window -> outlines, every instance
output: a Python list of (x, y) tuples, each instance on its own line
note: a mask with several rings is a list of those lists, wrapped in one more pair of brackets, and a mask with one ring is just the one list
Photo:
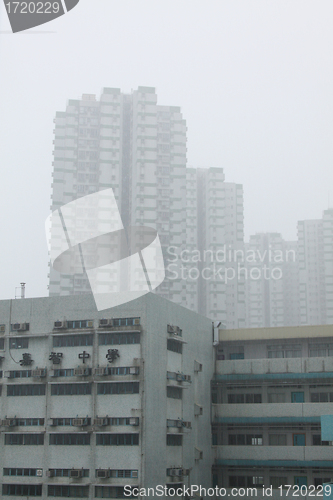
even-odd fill
[(99, 345), (111, 345), (132, 344), (140, 344), (140, 332), (118, 332), (116, 333), (107, 333), (99, 334)]
[(41, 470), (40, 469), (20, 468), (4, 468), (3, 471), (3, 475), (6, 476), (36, 476), (37, 474), (37, 470)]
[(130, 433), (132, 434), (96, 434), (96, 445), (112, 445), (116, 446), (133, 445), (139, 445), (139, 434)]
[(167, 397), (169, 398), (178, 399), (182, 399), (182, 389), (179, 387), (175, 387), (167, 386)]
[(249, 487), (257, 485), (263, 485), (263, 476), (229, 476), (229, 486), (230, 488), (237, 487)]
[(45, 395), (45, 385), (43, 384), (24, 384), (20, 385), (11, 385), (7, 386), (7, 396), (38, 396)]
[(167, 339), (167, 350), (182, 354), (182, 343), (176, 340), (171, 339)]
[(20, 419), (16, 419), (17, 425), (20, 426), (43, 426), (44, 424), (44, 418), (18, 418)]
[(5, 445), (43, 445), (44, 443), (44, 434), (18, 434), (14, 433), (16, 434), (5, 434)]
[(139, 393), (139, 382), (113, 382), (108, 383), (97, 383), (97, 394), (101, 395), (120, 394), (130, 394)]
[(315, 446), (327, 446), (329, 445), (329, 441), (322, 441), (321, 438), (321, 434), (316, 434), (312, 435), (312, 445)]
[(19, 484), (3, 484), (2, 487), (2, 494), (10, 496), (10, 495), (15, 496), (42, 496), (42, 485), (35, 485), (31, 484), (27, 485)]
[(305, 442), (306, 442), (305, 438), (305, 434), (301, 433), (303, 434), (293, 434), (293, 445), (296, 446), (305, 446)]
[(85, 346), (92, 346), (93, 344), (93, 335), (91, 334), (81, 334), (77, 335), (69, 335), (53, 336), (53, 347), (64, 347)]
[(85, 498), (89, 497), (89, 486), (77, 486), (57, 485), (48, 485), (48, 496), (60, 497), (81, 498)]
[(272, 393), (268, 394), (268, 402), (271, 403), (281, 403), (285, 402), (285, 394), (283, 393)]
[(76, 383), (72, 384), (51, 384), (51, 396), (57, 395), (90, 395), (91, 393), (91, 384), (89, 383)]
[(231, 348), (232, 352), (230, 352), (229, 357), (230, 360), (244, 359), (244, 346), (235, 346)]
[(277, 489), (278, 487), (283, 486), (288, 484), (288, 478), (285, 476), (279, 476), (273, 477), (275, 476), (271, 477), (270, 478), (270, 485), (272, 485), (273, 489)]
[(294, 484), (300, 486), (307, 486), (307, 477), (305, 476), (295, 476), (294, 479)]
[(301, 345), (297, 344), (289, 344), (291, 345), (286, 344), (284, 345), (271, 345), (267, 347), (268, 353), (268, 358), (292, 358), (301, 357)]
[(0, 338), (0, 350), (4, 350), (4, 338)]
[(138, 498), (133, 496), (135, 495), (124, 494), (124, 487), (120, 486), (95, 486), (95, 498)]
[(287, 437), (286, 434), (270, 434), (269, 437), (269, 445), (272, 446), (286, 446), (287, 441)]
[(26, 378), (31, 377), (31, 370), (13, 370), (6, 372), (5, 376), (7, 376), (7, 378)]
[(333, 344), (326, 344), (322, 343), (324, 344), (313, 344), (309, 346), (309, 357), (322, 357), (333, 356)]
[(168, 433), (166, 442), (167, 446), (182, 446), (182, 435), (176, 434), (169, 434)]
[(310, 396), (310, 401), (313, 402), (333, 402), (333, 393), (331, 392), (324, 392), (320, 393), (311, 393)]
[(53, 377), (69, 377), (74, 376), (74, 369), (54, 369), (53, 373)]
[(49, 437), (49, 444), (52, 445), (90, 445), (90, 434), (84, 433), (67, 433), (63, 434), (50, 434)]
[(255, 403), (261, 403), (262, 401), (262, 395), (260, 394), (228, 394), (228, 403), (231, 404)]
[(9, 348), (11, 349), (15, 349), (28, 348), (29, 344), (29, 339), (27, 338), (15, 338), (15, 337), (9, 339)]
[(252, 434), (230, 434), (228, 437), (228, 445), (257, 445), (261, 446), (262, 444), (262, 435)]
[[(56, 477), (70, 477), (70, 473), (72, 469), (48, 469), (53, 472), (55, 478)], [(89, 469), (80, 469), (82, 476), (80, 477), (89, 477)]]
[(317, 487), (324, 484), (325, 483), (330, 483), (331, 481), (331, 477), (320, 477), (312, 479), (314, 480), (314, 485), (317, 489)]
[(294, 403), (304, 403), (304, 392), (292, 392), (291, 395), (291, 402)]

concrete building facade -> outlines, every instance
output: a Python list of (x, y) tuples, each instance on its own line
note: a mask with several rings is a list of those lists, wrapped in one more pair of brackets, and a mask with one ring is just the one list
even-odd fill
[[(322, 436), (321, 427), (321, 416), (332, 414), (333, 392), (332, 388), (333, 374), (333, 326), (314, 326), (233, 330), (220, 330), (219, 341), (216, 346), (216, 362), (215, 375), (212, 384), (212, 427), (214, 452), (213, 483), (226, 488), (229, 493), (232, 488), (257, 488), (258, 496), (276, 498), (289, 496), (285, 485), (291, 485), (291, 492), (298, 486), (303, 486), (303, 498), (311, 498), (311, 490), (319, 494), (321, 485), (332, 480), (333, 455), (332, 448)], [(272, 494), (263, 495), (263, 486), (272, 488)]]
[(12, 499), (19, 497), (123, 498), (136, 487), (151, 488), (161, 485), (166, 489), (199, 484), (209, 486), (211, 481), (210, 396), (207, 387), (214, 372), (211, 321), (153, 294), (149, 294), (130, 303), (97, 313), (91, 295), (0, 301), (1, 401), (0, 405), (1, 441), (0, 469), (2, 497)]

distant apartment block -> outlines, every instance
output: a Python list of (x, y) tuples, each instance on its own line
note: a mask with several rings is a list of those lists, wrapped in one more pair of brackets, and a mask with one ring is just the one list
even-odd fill
[(249, 242), (245, 244), (245, 267), (246, 279), (245, 283), (246, 289), (246, 327), (251, 328), (256, 328), (298, 325), (298, 261), (297, 242), (284, 241), (280, 233), (258, 233), (250, 237)]

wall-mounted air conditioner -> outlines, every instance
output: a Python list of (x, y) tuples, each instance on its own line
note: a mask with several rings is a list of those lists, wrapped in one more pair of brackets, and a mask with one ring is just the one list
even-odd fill
[(14, 325), (13, 323), (12, 330), (15, 331), (26, 331), (27, 329), (27, 323), (15, 323)]
[(106, 417), (102, 417), (104, 418), (95, 418), (94, 420), (94, 424), (98, 426), (104, 426), (108, 425), (108, 418)]
[(87, 321), (87, 328), (93, 328), (94, 325), (93, 321)]
[(15, 418), (6, 418), (2, 420), (1, 423), (2, 426), (12, 427), (17, 426), (17, 419)]
[(113, 319), (100, 319), (99, 322), (99, 326), (100, 328), (104, 327), (113, 326)]
[(55, 476), (55, 472), (54, 469), (50, 469), (46, 471), (46, 476), (49, 477), (53, 477)]
[(171, 325), (167, 325), (167, 332), (174, 335), (181, 335), (182, 331), (178, 326)]
[(86, 426), (88, 423), (87, 419), (80, 418), (76, 418), (72, 420), (72, 425), (75, 426)]
[(197, 404), (195, 404), (194, 407), (194, 414), (197, 416), (199, 416), (203, 414), (203, 407), (201, 405)]
[(43, 469), (37, 469), (36, 472), (36, 476), (38, 477), (42, 477), (43, 475)]
[(46, 368), (40, 369), (37, 368), (31, 371), (31, 376), (34, 378), (42, 378), (46, 376)]
[(71, 469), (69, 474), (71, 478), (81, 478), (83, 475), (83, 470), (81, 469)]
[(109, 478), (110, 476), (110, 470), (108, 469), (100, 469), (96, 470), (96, 477), (99, 478)]
[(55, 321), (54, 324), (54, 329), (66, 329), (67, 327), (67, 321)]
[(134, 367), (130, 367), (130, 371), (129, 369), (130, 374), (134, 375), (138, 375), (139, 373), (139, 367), (135, 366)]
[(97, 367), (96, 369), (95, 367), (94, 374), (97, 376), (104, 376), (108, 375), (108, 368), (106, 367)]
[(139, 418), (137, 417), (131, 417), (129, 420), (129, 425), (136, 426), (140, 425), (139, 424)]
[(85, 376), (89, 374), (89, 370), (88, 368), (84, 368), (78, 367), (79, 368), (74, 368), (74, 376)]

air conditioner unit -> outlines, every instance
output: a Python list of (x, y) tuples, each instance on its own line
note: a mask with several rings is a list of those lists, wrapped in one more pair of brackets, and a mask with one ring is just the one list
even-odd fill
[(198, 404), (195, 404), (194, 407), (194, 413), (197, 417), (198, 416), (203, 414), (203, 407)]
[(168, 474), (169, 476), (173, 477), (177, 476), (179, 476), (177, 477), (182, 476), (182, 473), (183, 469), (181, 468), (176, 468), (172, 469), (169, 469)]
[(108, 469), (100, 469), (96, 470), (96, 477), (99, 478), (109, 478), (110, 476), (110, 470)]
[(5, 332), (5, 325), (0, 325), (0, 332)]
[(139, 418), (137, 417), (131, 417), (129, 420), (129, 425), (138, 426), (139, 424)]
[(132, 478), (138, 478), (138, 471), (137, 470), (133, 470), (132, 473)]
[(87, 375), (87, 369), (85, 368), (74, 368), (74, 376), (83, 376)]
[(1, 421), (2, 425), (2, 426), (6, 426), (11, 427), (17, 426), (17, 419), (13, 418), (6, 418)]
[(136, 318), (134, 321), (134, 325), (140, 325), (140, 318)]
[(15, 331), (26, 331), (27, 327), (27, 324), (25, 323), (14, 323), (12, 329)]
[(65, 321), (55, 321), (54, 324), (54, 329), (66, 329), (67, 327), (67, 322)]
[(87, 419), (77, 418), (76, 418), (72, 420), (72, 425), (75, 426), (86, 426), (87, 424)]
[(189, 375), (183, 375), (183, 380), (187, 382), (191, 382), (191, 376)]
[(136, 367), (130, 367), (129, 373), (133, 375), (138, 375), (139, 373), (139, 367), (135, 366)]
[(203, 451), (195, 447), (195, 460), (199, 460), (203, 459)]
[(48, 421), (47, 422), (49, 426), (55, 426), (56, 424), (56, 419), (52, 418), (48, 418)]
[(83, 475), (83, 470), (81, 469), (71, 469), (70, 472), (70, 477), (73, 478), (81, 478)]
[(106, 367), (97, 367), (99, 368), (95, 368), (94, 373), (97, 376), (104, 376), (108, 375), (108, 368)]
[(46, 471), (46, 476), (49, 477), (53, 477), (55, 476), (55, 472), (54, 469), (50, 469)]
[(190, 421), (183, 421), (182, 423), (183, 427), (191, 429), (192, 428), (191, 423)]
[(194, 364), (194, 371), (197, 372), (202, 372), (202, 369), (203, 365), (197, 361), (195, 359)]
[(13, 378), (13, 372), (8, 370), (9, 371), (5, 371), (4, 373), (4, 377), (7, 378)]
[(98, 426), (104, 426), (108, 425), (108, 418), (106, 417), (102, 418), (95, 418), (94, 420), (94, 424)]
[(93, 321), (87, 321), (87, 328), (93, 328), (94, 325)]
[(39, 369), (37, 368), (31, 371), (31, 376), (34, 378), (42, 378), (46, 376), (46, 369)]
[(43, 476), (43, 469), (37, 469), (36, 472), (36, 476), (41, 477)]
[(113, 326), (113, 319), (100, 319), (99, 322), (99, 327), (102, 327)]

